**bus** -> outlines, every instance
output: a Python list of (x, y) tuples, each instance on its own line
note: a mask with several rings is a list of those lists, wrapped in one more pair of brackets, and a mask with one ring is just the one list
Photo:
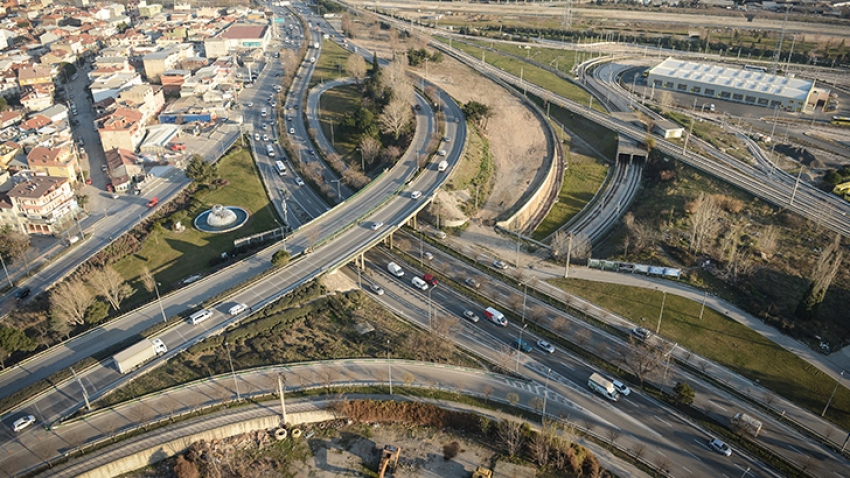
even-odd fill
[(746, 64), (744, 66), (744, 70), (750, 71), (754, 71), (766, 73), (768, 68)]
[(850, 126), (850, 117), (834, 116), (832, 119), (831, 124), (839, 126)]
[(279, 175), (283, 176), (287, 174), (286, 166), (285, 165), (282, 161), (279, 160), (275, 162), (276, 169)]

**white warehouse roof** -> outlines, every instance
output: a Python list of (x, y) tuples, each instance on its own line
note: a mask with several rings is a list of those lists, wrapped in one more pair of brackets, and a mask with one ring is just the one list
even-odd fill
[(648, 72), (650, 77), (665, 78), (688, 83), (692, 85), (714, 86), (721, 89), (736, 90), (745, 93), (751, 93), (761, 96), (789, 99), (805, 102), (814, 85), (812, 81), (783, 76), (774, 75), (760, 71), (753, 71), (728, 67), (721, 65), (699, 63), (672, 58), (668, 58)]

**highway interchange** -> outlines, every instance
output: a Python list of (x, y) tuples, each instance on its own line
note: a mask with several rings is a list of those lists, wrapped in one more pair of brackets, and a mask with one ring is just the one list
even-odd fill
[[(416, 177), (416, 158), (434, 129), (431, 105), (419, 98), (416, 135), (412, 146), (395, 168), (380, 176), (366, 190), (332, 210), (308, 187), (295, 186), (294, 171), (280, 177), (260, 142), (252, 141), (264, 181), (282, 216), (283, 194), (287, 194), (287, 203), (298, 203), (299, 214), (289, 214), (293, 234), (286, 239), (286, 247), (297, 259), (290, 265), (216, 303), (214, 318), (195, 326), (182, 321), (159, 335), (169, 347), (168, 359), (204, 337), (223, 329), (234, 320), (226, 314), (232, 303), (246, 303), (255, 310), (306, 282), (344, 265), (357, 255), (379, 243), (423, 207), (447, 175), (439, 173), (432, 162)], [(525, 374), (541, 383), (546, 377), (540, 371), (550, 368), (565, 380), (552, 385), (598, 417), (614, 414), (624, 436), (631, 436), (671, 453), (670, 460), (694, 476), (736, 476), (746, 467), (762, 467), (743, 455), (730, 461), (706, 452), (705, 434), (654, 401), (638, 393), (614, 406), (589, 394), (583, 383), (592, 368), (560, 350), (550, 357), (536, 351), (529, 357), (521, 357)], [(77, 338), (1, 375), (0, 384), (6, 393), (74, 363), (100, 349), (121, 342), (162, 319), (157, 304), (152, 304)], [(237, 284), (269, 269), (272, 250), (268, 250), (163, 298), (166, 316), (179, 315)], [(382, 272), (389, 258), (378, 250), (367, 255), (387, 293), (380, 298), (387, 306), (412, 320), (421, 319), (428, 307), (425, 296)], [(484, 322), (474, 325), (464, 322), (458, 338), (463, 346), (485, 356), (494, 352), (504, 353), (506, 346), (519, 331), (515, 323), (505, 330)], [(38, 410), (41, 421), (50, 422), (81, 406), (78, 384), (67, 381), (51, 393), (26, 404)], [(265, 92), (270, 90), (280, 66), (271, 60), (256, 82), (251, 96), (243, 95), (241, 103), (253, 102), (255, 107), (244, 112), (253, 131), (263, 131), (264, 119), (258, 114), (257, 105), (265, 103)], [(93, 397), (119, 385), (123, 378), (106, 362), (81, 373), (82, 380)], [(465, 140), (465, 130), (460, 110), (453, 101), (445, 101), (448, 135), (454, 138), (447, 158), (452, 166), (457, 163)], [(443, 312), (458, 315), (466, 307), (477, 307), (446, 288), (438, 287), (431, 298), (436, 304), (450, 304)], [(15, 439), (4, 429), (3, 444), (8, 459), (23, 460), (27, 453), (23, 442), (44, 431), (32, 430)], [(292, 106), (302, 103), (313, 66), (306, 61), (286, 103)], [(294, 142), (300, 148), (310, 148), (301, 114), (293, 114)], [(426, 197), (418, 201), (410, 200), (408, 191), (421, 190)], [(599, 334), (603, 344), (622, 343), (622, 339)], [(608, 118), (604, 121), (628, 134), (629, 128)], [(734, 399), (720, 395), (714, 401), (734, 406)], [(375, 232), (369, 226), (377, 220), (386, 226)], [(830, 454), (816, 448), (810, 454), (826, 457)], [(764, 470), (752, 476), (774, 476)], [(315, 246), (318, 254), (303, 254)], [(512, 292), (506, 288), (500, 293), (504, 298)], [(711, 394), (711, 386), (698, 393)], [(846, 463), (836, 462), (839, 472)], [(800, 202), (805, 203), (801, 187)], [(311, 108), (307, 115), (318, 114)]]

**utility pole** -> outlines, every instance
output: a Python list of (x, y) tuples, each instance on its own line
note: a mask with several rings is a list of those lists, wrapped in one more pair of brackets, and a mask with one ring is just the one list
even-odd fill
[(793, 202), (798, 188), (803, 167), (800, 163), (800, 168), (797, 176), (792, 194), (790, 198), (790, 205), (793, 205)]
[(565, 264), (565, 278), (569, 278), (569, 268), (571, 260), (572, 244), (573, 238), (573, 234), (571, 231), (568, 238), (568, 245), (567, 258)]
[(9, 283), (10, 288), (14, 288), (14, 285), (10, 277), (6, 266), (5, 261), (2, 256), (2, 254), (0, 254), (0, 264), (1, 262), (6, 276)]
[(704, 291), (704, 297), (702, 303), (701, 309), (699, 317), (699, 320), (702, 320), (706, 302), (707, 296), (707, 291)]
[(541, 425), (545, 426), (545, 422), (546, 408), (548, 396), (548, 386), (551, 372), (551, 368), (547, 368), (547, 375), (545, 385), (544, 395), (544, 399), (542, 411)]
[(282, 423), (284, 426), (287, 422), (287, 415), (285, 405), (285, 377), (283, 373), (278, 373), (278, 381), (279, 395), (281, 403), (282, 417)]
[(83, 395), (86, 407), (88, 411), (91, 411), (91, 408), (87, 391), (84, 385), (81, 380), (76, 373), (72, 366), (70, 368), (73, 376), (80, 386), (82, 390)]
[(389, 385), (390, 395), (393, 395), (392, 382), (391, 368), (390, 351), (390, 342), (391, 341), (387, 340), (387, 351), (388, 373), (388, 379)]
[(666, 291), (662, 291), (663, 297), (662, 295), (662, 300), (660, 312), (657, 326), (656, 330), (656, 334), (658, 334), (660, 329), (660, 326), (663, 314), (666, 298)]

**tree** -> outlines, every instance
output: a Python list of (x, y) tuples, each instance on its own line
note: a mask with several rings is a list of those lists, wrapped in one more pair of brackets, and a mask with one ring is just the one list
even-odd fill
[(777, 228), (772, 225), (768, 225), (760, 231), (758, 239), (758, 250), (764, 255), (766, 259), (770, 259), (775, 253), (779, 245), (779, 232)]
[(655, 230), (645, 223), (637, 221), (632, 213), (628, 212), (624, 216), (622, 220), (629, 234), (630, 241), (636, 251), (641, 251), (651, 248), (655, 240)]
[(699, 198), (687, 206), (687, 210), (691, 212), (690, 221), (690, 237), (691, 249), (698, 253), (704, 252), (712, 239), (717, 237), (720, 226), (718, 219), (720, 218), (722, 210), (718, 202), (712, 195), (701, 194)]
[(0, 253), (3, 257), (3, 260), (8, 262), (21, 257), (30, 246), (30, 241), (28, 236), (13, 230), (8, 226), (4, 226), (0, 232)]
[(562, 230), (557, 230), (549, 243), (551, 248), (553, 256), (557, 259), (566, 259), (567, 255), (567, 250), (569, 246), (569, 234)]
[(825, 297), (827, 291), (841, 266), (843, 259), (843, 251), (841, 248), (841, 235), (835, 234), (830, 245), (823, 250), (814, 268), (810, 277), (811, 282), (803, 297), (798, 304), (794, 314), (799, 318), (805, 320), (811, 320), (817, 317), (818, 310)]
[(218, 172), (217, 165), (206, 161), (204, 159), (201, 155), (193, 154), (190, 158), (189, 163), (186, 168), (186, 174), (189, 178), (198, 183), (204, 185), (210, 185), (219, 177)]
[(662, 351), (645, 342), (637, 344), (632, 343), (624, 348), (619, 348), (620, 360), (638, 379), (642, 388), (644, 383), (658, 368), (661, 362)]
[(23, 331), (9, 327), (0, 327), (0, 349), (2, 349), (9, 354), (19, 351), (31, 351), (36, 349), (38, 345), (35, 341), (26, 335)]
[(142, 283), (142, 287), (149, 293), (154, 292), (156, 284), (155, 279), (147, 267), (143, 267), (142, 272), (139, 279)]
[(188, 460), (182, 454), (177, 456), (173, 471), (177, 478), (200, 478), (201, 475), (197, 467), (193, 462)]
[(512, 458), (516, 456), (522, 448), (524, 440), (521, 423), (509, 420), (504, 420), (499, 425), (498, 430), (498, 434), (509, 458)]
[(124, 300), (132, 295), (135, 291), (132, 287), (128, 285), (121, 275), (110, 266), (105, 266), (101, 269), (97, 269), (93, 270), (88, 274), (87, 283), (98, 293), (107, 300), (114, 310), (120, 310), (120, 303)]
[(406, 73), (406, 59), (398, 55), (394, 60), (381, 70), (381, 86), (386, 89), (395, 90), (400, 83), (407, 82)]
[(53, 288), (50, 294), (50, 303), (51, 313), (58, 318), (70, 323), (80, 325), (85, 322), (86, 312), (94, 301), (94, 298), (86, 285), (80, 279), (70, 279), (60, 283)]
[(359, 146), (363, 161), (365, 164), (369, 164), (380, 154), (381, 144), (378, 140), (370, 136), (364, 136), (361, 140)]
[(290, 253), (287, 251), (282, 249), (275, 252), (272, 258), (272, 264), (276, 267), (284, 267), (289, 263), (290, 259)]
[(478, 127), (482, 129), (486, 129), (487, 121), (493, 116), (493, 111), (491, 107), (485, 104), (475, 101), (470, 101), (463, 105), (462, 109), (467, 119), (477, 124)]
[(79, 194), (81, 195), (76, 195), (75, 197), (79, 206), (84, 210), (86, 210), (86, 206), (88, 205), (89, 201), (89, 196), (84, 194)]
[(678, 382), (673, 389), (674, 393), (674, 400), (676, 404), (681, 405), (689, 406), (693, 404), (695, 397), (695, 392), (689, 384), (685, 382)]
[(410, 122), (412, 116), (412, 112), (409, 103), (399, 98), (393, 98), (390, 102), (384, 109), (379, 119), (383, 132), (393, 135), (394, 139), (398, 140), (401, 134)]
[(345, 70), (347, 74), (356, 79), (359, 84), (367, 74), (367, 65), (363, 57), (357, 54), (353, 54), (348, 57), (346, 63)]

